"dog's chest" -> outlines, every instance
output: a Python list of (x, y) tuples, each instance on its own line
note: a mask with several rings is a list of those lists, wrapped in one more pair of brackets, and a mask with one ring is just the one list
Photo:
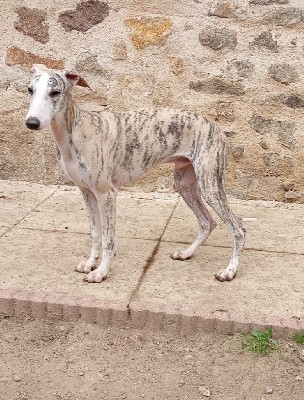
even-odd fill
[(76, 157), (72, 157), (71, 159), (67, 160), (63, 158), (60, 159), (60, 163), (63, 170), (66, 174), (69, 179), (73, 181), (76, 185), (88, 188), (91, 186), (91, 175), (85, 163), (81, 161), (82, 160)]

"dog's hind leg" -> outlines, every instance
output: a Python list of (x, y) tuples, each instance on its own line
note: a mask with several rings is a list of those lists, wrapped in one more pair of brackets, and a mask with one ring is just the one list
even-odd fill
[(175, 188), (182, 197), (186, 203), (196, 216), (199, 224), (199, 234), (195, 241), (186, 249), (182, 251), (178, 250), (172, 254), (172, 258), (176, 260), (184, 260), (190, 258), (198, 248), (208, 237), (217, 224), (212, 218), (209, 212), (203, 203), (198, 185), (192, 164), (180, 169), (175, 169), (174, 174)]
[(221, 269), (215, 276), (219, 281), (229, 281), (233, 279), (237, 271), (240, 256), (244, 246), (245, 236), (245, 229), (238, 218), (233, 214), (228, 205), (225, 190), (225, 179), (226, 151), (225, 146), (219, 146), (214, 150), (216, 154), (206, 156), (200, 159), (205, 161), (203, 162), (197, 162), (194, 166), (199, 186), (203, 197), (207, 204), (211, 206), (219, 216), (226, 224), (232, 236), (234, 245), (232, 257), (228, 265), (225, 269)]
[(94, 194), (90, 191), (88, 189), (80, 188), (81, 191), (86, 204), (87, 212), (89, 218), (90, 224), (90, 230), (92, 241), (92, 245), (90, 257), (85, 261), (81, 261), (77, 267), (76, 266), (76, 271), (80, 272), (87, 273), (96, 268), (98, 260), (100, 255), (100, 251), (102, 243), (102, 229), (101, 222), (100, 213), (97, 200)]

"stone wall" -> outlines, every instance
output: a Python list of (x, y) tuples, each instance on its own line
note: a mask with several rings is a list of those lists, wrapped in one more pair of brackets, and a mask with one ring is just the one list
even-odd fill
[[(304, 100), (304, 7), (303, 0), (132, 0), (126, 1), (114, 0), (104, 1), (48, 0), (43, 2), (36, 0), (2, 0), (2, 16), (0, 30), (0, 41), (2, 52), (0, 82), (0, 179), (19, 179), (48, 183), (61, 183), (66, 181), (57, 164), (52, 137), (49, 132), (30, 133), (23, 124), (28, 101), (26, 93), (30, 66), (33, 62), (44, 63), (55, 68), (73, 68), (80, 72), (94, 89), (94, 94), (85, 89), (76, 89), (76, 94), (83, 108), (98, 110), (106, 108), (114, 110), (127, 110), (142, 107), (174, 107), (196, 111), (217, 122), (227, 134), (230, 144), (230, 155), (227, 182), (230, 194), (240, 198), (253, 199), (271, 199), (304, 202), (303, 144)], [(137, 188), (148, 190), (169, 190), (173, 188), (171, 167), (167, 165), (155, 169), (135, 184)]]

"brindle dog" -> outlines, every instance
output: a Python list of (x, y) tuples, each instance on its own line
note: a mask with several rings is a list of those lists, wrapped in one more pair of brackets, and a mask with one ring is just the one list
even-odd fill
[[(231, 281), (236, 274), (240, 255), (244, 246), (245, 230), (238, 219), (228, 207), (225, 190), (225, 170), (227, 158), (227, 143), (225, 135), (217, 126), (203, 117), (192, 112), (170, 109), (144, 109), (120, 113), (106, 111), (98, 112), (83, 112), (77, 106), (72, 95), (72, 89), (74, 85), (90, 87), (79, 74), (72, 72), (51, 70), (42, 65), (34, 65), (32, 79), (28, 89), (31, 103), (26, 119), (26, 124), (29, 129), (37, 130), (50, 127), (57, 145), (60, 162), (68, 177), (78, 185), (86, 203), (91, 227), (92, 247), (90, 257), (78, 265), (76, 271), (88, 274), (85, 279), (89, 282), (101, 282), (108, 274), (110, 263), (115, 254), (115, 206), (118, 187), (136, 179), (152, 167), (159, 163), (175, 163), (174, 177), (176, 189), (196, 216), (200, 227), (198, 237), (186, 250), (173, 252), (172, 259), (183, 260), (191, 257), (199, 246), (206, 240), (216, 225), (202, 199), (211, 206), (226, 224), (231, 233), (234, 245), (232, 257), (227, 267), (217, 273), (216, 278), (221, 281)], [(101, 261), (98, 266), (101, 246), (103, 251)]]

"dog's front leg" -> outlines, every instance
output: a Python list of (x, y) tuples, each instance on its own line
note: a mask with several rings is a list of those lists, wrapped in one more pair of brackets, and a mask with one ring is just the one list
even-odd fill
[(117, 192), (115, 188), (110, 188), (106, 190), (95, 193), (98, 203), (100, 212), (102, 228), (102, 259), (100, 264), (96, 270), (90, 272), (85, 279), (86, 281), (91, 282), (100, 282), (107, 277), (111, 261), (115, 255), (115, 224), (116, 204), (116, 200)]
[(77, 267), (76, 266), (76, 271), (85, 273), (89, 273), (91, 270), (95, 269), (100, 255), (100, 250), (102, 242), (102, 231), (100, 214), (99, 209), (98, 202), (94, 193), (89, 190), (84, 188), (80, 188), (85, 202), (90, 223), (90, 230), (92, 241), (92, 245), (90, 257), (85, 261), (81, 261)]

